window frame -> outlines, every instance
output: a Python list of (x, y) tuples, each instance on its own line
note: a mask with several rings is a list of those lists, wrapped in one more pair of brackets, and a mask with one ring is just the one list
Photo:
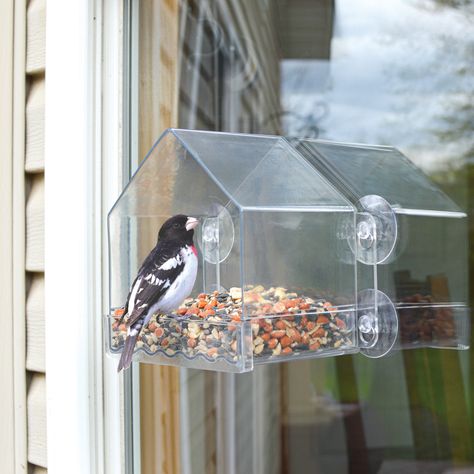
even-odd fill
[[(108, 210), (121, 189), (124, 176), (122, 134), (122, 101), (123, 3), (112, 0), (90, 0), (86, 2), (48, 2), (47, 14), (46, 50), (45, 160), (47, 164), (45, 199), (45, 259), (47, 276), (45, 286), (48, 471), (52, 473), (66, 472), (115, 474), (125, 472), (123, 397), (123, 381), (116, 371), (116, 361), (103, 355), (103, 319), (108, 303), (106, 220)], [(64, 328), (72, 329), (64, 337)]]

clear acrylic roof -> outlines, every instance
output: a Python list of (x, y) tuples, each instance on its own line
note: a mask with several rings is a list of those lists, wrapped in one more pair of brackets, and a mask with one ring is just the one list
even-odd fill
[(274, 136), (252, 135), (182, 130), (173, 129), (171, 131), (224, 190), (228, 196), (242, 208), (251, 209), (270, 208), (274, 209), (305, 208), (317, 208), (317, 210), (336, 210), (341, 207), (346, 210), (352, 207), (345, 197), (316, 169), (309, 164), (284, 138)]
[(292, 145), (319, 169), (333, 176), (335, 180), (340, 182), (339, 188), (352, 202), (356, 202), (364, 196), (372, 194), (384, 197), (396, 211), (419, 215), (424, 215), (452, 213), (462, 213), (458, 206), (443, 192), (420, 170), (405, 156), (393, 147), (347, 144), (316, 140), (294, 139)]
[(171, 175), (180, 176), (180, 200), (199, 205), (200, 200), (207, 199), (205, 195), (220, 193), (241, 208), (250, 210), (307, 211), (353, 211), (359, 199), (367, 195), (376, 194), (386, 199), (396, 211), (420, 215), (464, 215), (454, 202), (450, 199), (400, 152), (394, 148), (362, 145), (351, 145), (315, 140), (288, 139), (276, 136), (253, 135), (169, 129), (158, 140), (119, 198), (111, 213), (119, 206), (121, 215), (152, 215), (158, 213), (164, 194), (179, 191), (163, 188), (162, 177)]

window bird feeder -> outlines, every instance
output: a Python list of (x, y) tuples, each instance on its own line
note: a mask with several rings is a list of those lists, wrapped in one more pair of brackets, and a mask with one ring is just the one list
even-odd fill
[(390, 147), (345, 144), (316, 140), (295, 140), (278, 137), (169, 129), (160, 137), (113, 207), (108, 217), (110, 260), (110, 314), (106, 316), (107, 351), (119, 355), (126, 336), (125, 324), (119, 324), (116, 309), (123, 305), (137, 269), (156, 241), (157, 230), (170, 215), (183, 214), (199, 217), (201, 223), (194, 237), (199, 256), (198, 276), (191, 296), (172, 314), (154, 316), (137, 343), (134, 359), (153, 363), (231, 372), (247, 372), (258, 364), (363, 352), (368, 357), (381, 357), (392, 350), (425, 347), (465, 349), (468, 343), (467, 272), (467, 216), (399, 151)]

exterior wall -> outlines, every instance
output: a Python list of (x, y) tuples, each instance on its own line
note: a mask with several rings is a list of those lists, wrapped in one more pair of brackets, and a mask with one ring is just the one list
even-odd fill
[(44, 190), (43, 141), (44, 133), (44, 86), (45, 0), (32, 0), (28, 3), (21, 1), (3, 2), (1, 7), (3, 56), (0, 65), (2, 100), (2, 113), (1, 128), (2, 132), (1, 206), (3, 230), (0, 244), (2, 265), (0, 276), (2, 290), (1, 305), (2, 331), (4, 335), (0, 371), (0, 375), (3, 385), (1, 403), (2, 428), (0, 438), (4, 454), (0, 462), (0, 471), (12, 473), (46, 472), (46, 407), (44, 361), (44, 312), (43, 308), (44, 268), (44, 206), (43, 202)]
[(0, 51), (0, 101), (2, 105), (0, 113), (0, 213), (3, 228), (0, 234), (0, 260), (2, 264), (0, 268), (0, 305), (2, 309), (0, 313), (0, 322), (2, 329), (2, 343), (0, 351), (0, 375), (3, 387), (0, 391), (0, 416), (2, 420), (0, 427), (0, 443), (5, 454), (0, 459), (0, 472), (15, 472), (16, 465), (15, 454), (15, 387), (14, 383), (15, 371), (13, 343), (14, 339), (13, 308), (13, 268), (14, 262), (12, 257), (13, 239), (13, 164), (12, 160), (13, 152), (13, 80), (14, 58), (13, 50), (14, 38), (14, 1), (5, 1), (0, 6), (0, 43), (2, 47)]
[(45, 53), (46, 0), (30, 0), (27, 7), (26, 80), (28, 93), (26, 99), (26, 128), (25, 173), (27, 191), (26, 214), (26, 276), (27, 282), (26, 305), (26, 368), (29, 381), (27, 395), (28, 445), (28, 461), (37, 472), (44, 472), (47, 465), (46, 432), (46, 394), (44, 328), (45, 317), (44, 308), (44, 151)]

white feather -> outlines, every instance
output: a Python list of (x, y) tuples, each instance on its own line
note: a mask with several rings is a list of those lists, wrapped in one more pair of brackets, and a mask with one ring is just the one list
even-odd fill
[(128, 306), (128, 315), (132, 314), (133, 311), (135, 306), (135, 302), (138, 290), (139, 290), (142, 279), (140, 278), (139, 280), (138, 278), (132, 290)]
[(163, 296), (148, 311), (146, 319), (151, 318), (151, 315), (157, 312), (167, 313), (179, 307), (180, 304), (188, 297), (192, 290), (195, 282), (198, 266), (198, 260), (191, 247), (185, 247), (177, 258), (168, 260), (164, 265), (173, 260), (181, 259), (179, 260), (185, 263), (181, 272), (171, 285), (168, 279), (168, 283), (169, 288)]
[(170, 258), (159, 267), (160, 270), (169, 270), (173, 268), (175, 268), (182, 263), (182, 258), (181, 254), (174, 257)]

